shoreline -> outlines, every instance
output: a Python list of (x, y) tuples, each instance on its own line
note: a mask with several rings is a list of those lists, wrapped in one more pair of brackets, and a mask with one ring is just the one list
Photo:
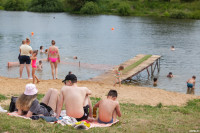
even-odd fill
[[(121, 87), (113, 87), (113, 85), (107, 84), (91, 81), (78, 81), (78, 86), (82, 86), (87, 87), (92, 91), (92, 93), (91, 97), (106, 98), (106, 95), (110, 89), (116, 89), (118, 92), (118, 99), (120, 103), (132, 103), (138, 105), (148, 105), (155, 106), (160, 103), (164, 105), (174, 105), (181, 106), (186, 104), (188, 100), (196, 99), (200, 99), (200, 96), (193, 95), (180, 93), (176, 92), (167, 91), (162, 89), (147, 87), (133, 86), (127, 85), (123, 85), (123, 83)], [(7, 95), (5, 96), (19, 95), (24, 92), (25, 86), (28, 83), (32, 83), (32, 80), (25, 79), (11, 78), (4, 77), (0, 76), (0, 94)], [(64, 84), (63, 84), (61, 79), (56, 79), (58, 80), (41, 80), (40, 84), (35, 84), (38, 89), (38, 93), (41, 94), (45, 94), (49, 88), (54, 88), (60, 91)], [(10, 99), (8, 99), (9, 101), (10, 103)]]

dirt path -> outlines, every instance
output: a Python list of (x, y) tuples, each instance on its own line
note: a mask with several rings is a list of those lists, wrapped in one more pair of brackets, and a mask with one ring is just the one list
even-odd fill
[[(146, 87), (130, 86), (124, 85), (123, 84), (121, 88), (117, 87), (114, 87), (111, 85), (96, 82), (86, 81), (80, 81), (79, 83), (78, 81), (78, 86), (83, 86), (88, 87), (91, 91), (92, 89), (92, 97), (99, 97), (104, 98), (110, 89), (116, 89), (118, 92), (118, 100), (122, 103), (133, 103), (138, 105), (141, 104), (152, 105), (154, 106), (158, 104), (158, 103), (162, 103), (164, 105), (179, 105), (177, 106), (184, 105), (188, 100), (192, 99), (196, 99), (196, 98), (200, 99), (200, 96), (196, 96), (174, 92), (171, 92), (160, 89)], [(32, 80), (12, 78), (0, 77), (0, 94), (3, 94), (9, 96), (16, 94), (20, 94), (24, 92), (25, 89), (25, 85), (32, 82)], [(44, 94), (49, 88), (55, 88), (59, 90), (61, 89), (63, 85), (62, 80), (41, 80), (40, 84), (36, 84), (37, 88), (38, 88), (39, 92)]]

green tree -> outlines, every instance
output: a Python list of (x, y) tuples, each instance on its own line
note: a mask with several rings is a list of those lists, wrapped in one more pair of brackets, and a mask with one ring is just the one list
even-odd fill
[(83, 14), (98, 14), (99, 13), (99, 9), (97, 4), (91, 1), (92, 2), (86, 2), (84, 6), (82, 7), (80, 12)]
[(22, 11), (26, 10), (25, 4), (24, 0), (7, 0), (5, 4), (5, 8), (4, 6), (5, 10), (16, 11)]
[(32, 0), (30, 6), (29, 10), (31, 11), (38, 12), (61, 12), (63, 11), (63, 7), (62, 3), (58, 0)]
[(65, 0), (66, 6), (68, 9), (69, 10), (73, 12), (76, 11), (80, 11), (83, 5), (85, 4), (86, 0)]

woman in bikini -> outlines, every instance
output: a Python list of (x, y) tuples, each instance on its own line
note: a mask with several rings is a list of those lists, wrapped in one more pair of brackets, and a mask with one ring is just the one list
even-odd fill
[[(58, 47), (55, 46), (55, 42), (56, 41), (52, 40), (52, 46), (50, 46), (48, 52), (48, 58), (47, 59), (50, 63), (52, 72), (53, 80), (54, 78), (54, 73), (55, 73), (55, 77), (57, 80), (57, 63), (61, 62), (60, 61), (60, 57)], [(54, 71), (55, 69), (55, 72)]]

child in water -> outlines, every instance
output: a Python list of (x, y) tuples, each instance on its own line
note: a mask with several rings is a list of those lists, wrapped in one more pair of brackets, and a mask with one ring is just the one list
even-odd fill
[(33, 84), (35, 83), (35, 78), (37, 81), (38, 84), (40, 82), (38, 78), (35, 74), (35, 70), (37, 69), (36, 62), (37, 58), (38, 50), (34, 50), (30, 59), (31, 59), (32, 72)]
[(173, 46), (171, 46), (171, 51), (174, 51), (175, 49), (175, 47)]
[(172, 72), (168, 72), (170, 73), (167, 75), (168, 78), (172, 78), (173, 76)]
[(157, 78), (154, 78), (153, 81), (153, 86), (156, 87), (157, 85)]
[(45, 52), (43, 53), (48, 54), (48, 49), (45, 49)]
[(37, 67), (37, 70), (42, 70), (43, 66), (42, 65), (42, 61), (40, 59), (39, 64)]
[(115, 70), (115, 79), (116, 77), (115, 81), (114, 86), (118, 83), (119, 83), (119, 88), (121, 85), (121, 80), (122, 70), (124, 70), (124, 66), (119, 66), (118, 70)]
[(192, 76), (192, 78), (190, 78), (187, 82), (187, 93), (185, 94), (194, 94), (195, 81), (196, 77), (197, 76)]
[(40, 53), (41, 53), (45, 52), (43, 50), (43, 46), (40, 46)]

